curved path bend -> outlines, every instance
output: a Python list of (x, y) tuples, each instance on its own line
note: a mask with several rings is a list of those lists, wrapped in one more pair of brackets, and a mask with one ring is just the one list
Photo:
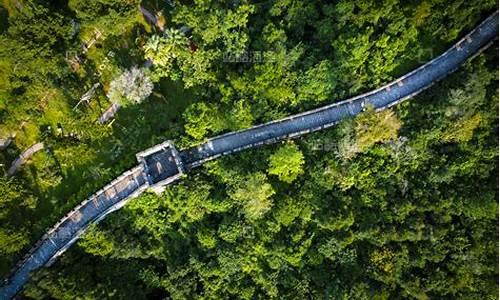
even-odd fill
[(332, 126), (344, 118), (356, 116), (369, 104), (379, 110), (392, 106), (411, 97), (425, 89), (455, 70), (468, 59), (476, 55), (498, 38), (498, 10), (443, 54), (415, 70), (376, 90), (333, 104), (247, 129), (229, 133), (215, 137), (196, 147), (187, 149), (178, 153), (171, 143), (164, 143), (138, 154), (140, 165), (124, 173), (102, 189), (84, 201), (64, 217), (44, 235), (12, 270), (9, 277), (4, 280), (0, 292), (0, 299), (11, 299), (20, 291), (29, 278), (31, 272), (41, 267), (51, 265), (59, 255), (72, 245), (90, 224), (98, 222), (111, 212), (120, 208), (149, 187), (154, 187), (160, 183), (164, 186), (180, 178), (181, 173), (218, 157), (260, 145), (273, 143), (280, 140), (296, 137)]

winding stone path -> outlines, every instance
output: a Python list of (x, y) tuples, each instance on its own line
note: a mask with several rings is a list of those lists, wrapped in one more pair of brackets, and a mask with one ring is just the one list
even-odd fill
[(9, 277), (5, 279), (0, 290), (0, 299), (11, 299), (19, 292), (27, 281), (31, 272), (41, 267), (51, 265), (59, 255), (72, 245), (90, 224), (98, 222), (108, 214), (122, 207), (130, 200), (149, 188), (160, 191), (167, 185), (181, 178), (183, 173), (210, 160), (245, 149), (296, 137), (332, 126), (344, 118), (356, 116), (368, 105), (372, 105), (378, 110), (392, 106), (411, 97), (425, 89), (455, 70), (468, 59), (476, 55), (498, 37), (498, 10), (442, 55), (398, 79), (376, 90), (333, 104), (247, 129), (215, 137), (198, 146), (178, 152), (173, 144), (168, 141), (137, 154), (139, 165), (123, 174), (79, 205), (64, 217), (43, 236), (13, 269)]
[(20, 154), (13, 162), (7, 173), (10, 176), (14, 175), (23, 164), (28, 160), (37, 152), (44, 149), (44, 145), (42, 141), (33, 145)]

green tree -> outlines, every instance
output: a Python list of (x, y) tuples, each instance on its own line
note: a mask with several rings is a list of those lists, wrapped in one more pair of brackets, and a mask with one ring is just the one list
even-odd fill
[(246, 217), (251, 220), (255, 220), (263, 217), (271, 208), (273, 204), (271, 197), (276, 193), (270, 183), (267, 183), (267, 178), (265, 174), (261, 173), (253, 173), (255, 174), (248, 175), (245, 180), (240, 183), (229, 193), (230, 197), (242, 205)]
[(386, 141), (398, 138), (398, 131), (401, 127), (401, 123), (392, 110), (384, 110), (377, 113), (370, 107), (367, 111), (356, 117), (356, 125), (355, 129), (356, 137), (356, 142), (360, 151), (363, 151), (377, 143)]
[(155, 35), (148, 39), (144, 47), (145, 58), (151, 60), (154, 66), (153, 78), (158, 81), (162, 76), (176, 80), (182, 75), (178, 69), (177, 60), (189, 54), (188, 45), (188, 40), (183, 33), (176, 29), (167, 29), (164, 36)]
[(282, 181), (289, 183), (293, 182), (298, 176), (304, 173), (303, 169), (304, 161), (304, 156), (296, 144), (292, 143), (287, 143), (279, 148), (274, 154), (270, 156), (269, 163), (268, 173), (271, 175), (276, 175)]
[(218, 112), (216, 107), (210, 106), (205, 103), (196, 103), (189, 106), (184, 113), (184, 118), (186, 119), (186, 123), (184, 126), (186, 133), (191, 136), (196, 140), (201, 140), (210, 133), (215, 133), (219, 132), (224, 128), (223, 119), (218, 118)]
[(26, 224), (27, 219), (23, 217), (29, 215), (31, 210), (35, 208), (37, 203), (36, 198), (25, 190), (22, 184), (15, 179), (9, 178), (5, 176), (0, 176), (0, 220), (2, 225), (0, 227), (0, 256), (9, 257), (7, 256), (18, 252), (28, 245), (30, 241)]
[(82, 31), (86, 34), (92, 33), (94, 29), (98, 29), (103, 35), (108, 36), (119, 35), (132, 28), (137, 22), (138, 6), (141, 1), (135, 0), (128, 0), (124, 1), (116, 0), (92, 0), (88, 1), (76, 0), (70, 0), (68, 3), (69, 8), (75, 12), (76, 16), (82, 23)]
[(105, 233), (97, 228), (95, 224), (89, 227), (86, 232), (78, 244), (81, 247), (88, 253), (94, 255), (101, 256), (105, 256), (111, 253), (114, 247), (113, 243)]
[(392, 110), (384, 110), (376, 113), (373, 107), (369, 107), (366, 111), (360, 114), (353, 120), (347, 120), (342, 123), (341, 128), (343, 137), (340, 141), (338, 147), (338, 153), (342, 158), (349, 159), (358, 153), (363, 152), (378, 143), (397, 139), (399, 130), (402, 124)]

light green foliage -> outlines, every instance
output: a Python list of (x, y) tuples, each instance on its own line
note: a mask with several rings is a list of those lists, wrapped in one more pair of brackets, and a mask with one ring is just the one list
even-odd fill
[(469, 117), (459, 119), (457, 123), (449, 128), (447, 132), (443, 134), (443, 141), (448, 142), (453, 141), (458, 142), (463, 141), (465, 142), (470, 140), (473, 136), (474, 131), (479, 125), (481, 121), (481, 114), (475, 114)]
[(334, 74), (332, 71), (332, 66), (331, 62), (324, 60), (312, 68), (306, 71), (304, 75), (299, 78), (300, 83), (298, 89), (298, 101), (302, 102), (307, 101), (318, 103), (329, 100), (335, 88), (335, 79)]
[(130, 29), (136, 21), (136, 15), (138, 14), (137, 7), (140, 1), (136, 0), (128, 0), (124, 1), (120, 0), (70, 0), (68, 5), (76, 14), (77, 18), (83, 21), (82, 27), (82, 31), (90, 35), (93, 30), (97, 29), (102, 32), (105, 36), (118, 35)]
[(271, 208), (273, 204), (271, 198), (275, 193), (274, 189), (267, 181), (265, 174), (261, 173), (257, 173), (249, 175), (230, 192), (230, 197), (241, 204), (246, 217), (251, 220), (262, 218)]
[(180, 6), (173, 19), (176, 24), (182, 24), (194, 29), (193, 36), (195, 42), (204, 50), (215, 47), (236, 54), (241, 54), (246, 48), (249, 40), (248, 31), (248, 22), (250, 15), (255, 12), (255, 7), (246, 1), (241, 1), (236, 5), (233, 6), (229, 3), (225, 4), (217, 1), (209, 0), (207, 1), (197, 1), (193, 7), (185, 6)]
[(209, 248), (207, 249), (212, 249), (216, 247), (216, 240), (214, 236), (213, 232), (207, 231), (209, 230), (206, 230), (198, 232), (197, 237), (200, 244), (204, 247)]
[(366, 111), (360, 114), (353, 120), (344, 121), (341, 125), (342, 137), (337, 148), (340, 157), (346, 159), (350, 159), (358, 153), (363, 152), (380, 142), (385, 143), (391, 141), (395, 141), (398, 137), (398, 131), (402, 124), (392, 110), (384, 110), (380, 112), (375, 112), (373, 107), (369, 107)]
[(95, 226), (91, 226), (84, 235), (80, 241), (78, 245), (84, 249), (84, 251), (90, 254), (98, 256), (105, 256), (111, 253), (114, 247), (113, 243), (106, 234)]
[(269, 164), (268, 173), (272, 175), (276, 175), (282, 181), (289, 183), (293, 182), (297, 177), (303, 173), (304, 156), (296, 144), (292, 143), (287, 143), (279, 148), (269, 159)]
[(398, 138), (398, 131), (402, 125), (392, 110), (384, 110), (378, 113), (373, 110), (373, 108), (369, 108), (367, 111), (356, 117), (355, 136), (356, 134), (356, 144), (361, 152), (377, 143), (386, 141)]
[[(8, 19), (8, 25), (0, 36), (0, 71), (2, 75), (0, 81), (0, 106), (2, 117), (0, 124), (0, 133), (4, 136), (18, 130), (21, 123), (33, 118), (37, 118), (48, 98), (43, 96), (52, 86), (54, 81), (62, 80), (70, 71), (64, 60), (65, 47), (72, 47), (66, 39), (70, 31), (69, 18), (46, 4), (38, 1), (29, 1), (24, 3), (22, 11), (14, 9)], [(27, 141), (21, 141), (22, 146), (28, 146), (36, 141), (32, 139), (38, 134), (38, 124), (30, 124)]]
[(253, 123), (254, 119), (249, 104), (242, 100), (242, 101), (236, 103), (232, 108), (227, 114), (226, 119), (227, 117), (227, 122), (229, 129), (234, 131), (251, 127)]
[(168, 77), (174, 80), (182, 79), (186, 88), (202, 85), (215, 85), (217, 80), (215, 70), (223, 57), (223, 51), (235, 55), (242, 54), (248, 44), (249, 40), (246, 28), (249, 16), (254, 12), (254, 6), (242, 2), (234, 9), (221, 9), (225, 5), (214, 1), (199, 1), (194, 7), (180, 6), (173, 18), (174, 23), (196, 29), (192, 34), (191, 42), (197, 49), (191, 51), (187, 38), (176, 29), (168, 29), (163, 37), (152, 37), (145, 47), (146, 57), (152, 60), (155, 65), (155, 78)]
[(479, 127), (483, 118), (481, 114), (477, 112), (477, 108), (484, 104), (482, 100), (486, 97), (486, 85), (491, 79), (494, 74), (486, 74), (482, 72), (477, 75), (469, 76), (466, 84), (464, 88), (451, 90), (448, 95), (450, 105), (444, 109), (444, 114), (449, 121), (443, 129), (442, 137), (441, 137), (444, 142), (468, 142), (473, 136), (474, 130)]
[(8, 231), (0, 227), (0, 255), (6, 255), (18, 252), (26, 246), (28, 245), (29, 241), (27, 234), (18, 230), (12, 230)]
[(145, 58), (150, 59), (154, 65), (153, 77), (156, 81), (164, 77), (174, 80), (182, 79), (186, 88), (215, 82), (215, 77), (213, 73), (210, 69), (213, 62), (216, 58), (216, 53), (212, 50), (199, 49), (193, 52), (189, 47), (189, 42), (186, 36), (180, 31), (176, 29), (167, 29), (164, 36), (154, 36), (149, 39), (144, 48), (145, 54)]
[(162, 77), (169, 77), (177, 80), (180, 75), (179, 71), (175, 69), (177, 60), (178, 58), (183, 57), (189, 52), (188, 47), (188, 41), (183, 33), (176, 29), (167, 29), (164, 36), (153, 35), (144, 46), (145, 58), (151, 60), (154, 65), (154, 71), (153, 73), (156, 80)]
[[(349, 94), (363, 89), (367, 89), (366, 84), (371, 87), (379, 85), (383, 80), (387, 80), (390, 74), (396, 66), (394, 62), (400, 58), (402, 53), (409, 51), (408, 47), (417, 39), (418, 29), (405, 16), (405, 9), (412, 10), (410, 5), (402, 9), (399, 1), (388, 1), (376, 2), (364, 1), (355, 3), (351, 1), (341, 1), (336, 5), (325, 5), (328, 14), (332, 17), (319, 24), (326, 35), (321, 37), (330, 41), (334, 51), (334, 61), (339, 83), (348, 88)], [(336, 22), (334, 15), (340, 15), (340, 20)], [(328, 25), (332, 26), (331, 30), (323, 27)], [(358, 74), (354, 77), (350, 74)]]
[(204, 103), (195, 103), (188, 108), (184, 114), (184, 116), (187, 122), (184, 126), (186, 133), (193, 137), (194, 139), (199, 140), (203, 139), (205, 137), (210, 133), (216, 133), (220, 131), (224, 125), (220, 123), (222, 120), (217, 118), (218, 112), (212, 107)]
[(296, 203), (293, 198), (286, 198), (278, 204), (278, 206), (274, 212), (274, 217), (276, 221), (285, 226), (289, 226), (300, 216), (303, 209), (302, 205), (300, 203)]
[[(239, 97), (252, 99), (258, 102), (259, 107), (263, 106), (272, 108), (283, 107), (289, 105), (298, 105), (303, 98), (297, 96), (296, 86), (300, 76), (293, 70), (295, 65), (299, 62), (304, 52), (304, 47), (299, 43), (290, 49), (286, 49), (285, 44), (286, 40), (282, 41), (280, 36), (285, 33), (279, 30), (274, 26), (268, 26), (264, 28), (266, 38), (263, 43), (266, 50), (263, 54), (263, 59), (262, 63), (257, 64), (250, 70), (244, 73), (243, 76), (231, 76), (230, 83), (234, 89), (233, 93)], [(267, 111), (264, 113), (268, 114), (271, 112)], [(304, 97), (306, 96), (304, 91)]]
[(320, 253), (333, 262), (337, 264), (343, 265), (347, 265), (355, 263), (357, 258), (356, 250), (351, 248), (336, 240), (333, 238), (329, 240), (325, 244), (321, 245), (319, 249), (319, 253)]

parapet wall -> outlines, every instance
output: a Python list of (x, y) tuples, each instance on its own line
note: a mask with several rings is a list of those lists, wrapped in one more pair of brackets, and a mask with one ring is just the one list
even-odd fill
[(78, 239), (90, 225), (98, 222), (108, 214), (122, 207), (127, 202), (141, 193), (148, 187), (143, 170), (142, 166), (138, 166), (124, 173), (100, 190), (82, 202), (45, 233), (42, 237), (28, 252), (19, 263), (15, 265), (10, 274), (12, 274), (4, 281), (4, 285), (0, 290), (0, 299), (8, 299), (14, 296), (22, 287), (29, 277), (29, 273), (45, 265), (51, 265), (56, 259), (61, 254)]

